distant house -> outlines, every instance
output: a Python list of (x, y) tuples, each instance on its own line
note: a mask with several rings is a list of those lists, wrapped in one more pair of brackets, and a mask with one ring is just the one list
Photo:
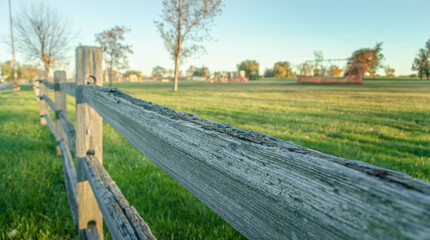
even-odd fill
[(210, 76), (208, 80), (207, 79), (207, 83), (246, 83), (248, 82), (248, 78), (245, 77), (245, 71), (241, 70), (243, 71), (237, 72), (216, 72)]
[(119, 82), (121, 80), (122, 76), (117, 70), (113, 68), (114, 69), (105, 69), (104, 74), (104, 76), (105, 82), (109, 82), (109, 75), (112, 70), (112, 76), (111, 74), (112, 80), (112, 82)]

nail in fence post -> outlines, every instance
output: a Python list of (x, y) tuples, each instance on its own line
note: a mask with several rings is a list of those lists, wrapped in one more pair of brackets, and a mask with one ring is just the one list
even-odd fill
[(88, 150), (93, 150), (95, 156), (101, 164), (103, 159), (102, 144), (102, 118), (86, 102), (82, 92), (82, 85), (93, 84), (95, 81), (95, 85), (102, 86), (102, 49), (95, 47), (88, 47), (82, 46), (77, 48), (76, 53), (76, 143), (77, 179), (77, 195), (79, 218), (79, 239), (86, 239), (85, 232), (89, 222), (95, 222), (99, 235), (103, 238), (103, 219), (92, 190), (85, 175), (85, 169), (83, 166)]
[(59, 144), (60, 141), (63, 140), (67, 143), (67, 141), (59, 116), (59, 111), (64, 111), (62, 112), (66, 115), (67, 113), (66, 104), (67, 106), (66, 93), (60, 91), (59, 86), (61, 83), (66, 81), (66, 72), (64, 71), (55, 71), (54, 73), (55, 91), (55, 111), (56, 123), (55, 121), (56, 127), (56, 138), (57, 146), (56, 144), (57, 151), (57, 155), (61, 156), (61, 152)]
[[(44, 95), (48, 95), (48, 90), (46, 86), (42, 83), (39, 83), (39, 89), (38, 87), (39, 93), (38, 95), (40, 100), (39, 102), (40, 110), (40, 121), (41, 125), (47, 125), (47, 121), (46, 120), (43, 116), (46, 114), (49, 114), (48, 109), (48, 107), (46, 101), (42, 98)], [(39, 72), (39, 80), (48, 80), (48, 75), (46, 71), (43, 71)]]

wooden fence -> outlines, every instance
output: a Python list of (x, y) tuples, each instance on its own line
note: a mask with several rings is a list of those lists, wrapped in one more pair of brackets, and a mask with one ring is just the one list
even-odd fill
[[(325, 154), (259, 133), (200, 118), (192, 114), (180, 112), (149, 102), (131, 97), (117, 89), (102, 87), (101, 72), (102, 50), (94, 47), (78, 47), (76, 53), (76, 83), (65, 82), (65, 72), (54, 72), (54, 82), (39, 81), (40, 124), (49, 126), (57, 141), (57, 153), (62, 156), (64, 175), (72, 216), (78, 230), (80, 239), (98, 239), (103, 237), (102, 223), (103, 219), (114, 239), (154, 239), (149, 228), (134, 208), (130, 206), (102, 165), (102, 118), (148, 158), (249, 239), (430, 239), (430, 184), (410, 177), (404, 174), (381, 168), (358, 161), (352, 161)], [(76, 98), (76, 127), (66, 117), (66, 94)], [(48, 97), (48, 89), (55, 89), (55, 102)], [(55, 111), (55, 124), (50, 118), (48, 107)], [(76, 157), (76, 170), (69, 150), (74, 150)]]

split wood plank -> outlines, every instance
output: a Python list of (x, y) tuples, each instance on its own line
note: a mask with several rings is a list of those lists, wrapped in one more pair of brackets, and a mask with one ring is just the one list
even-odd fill
[[(42, 83), (39, 82), (38, 87), (39, 93), (38, 97), (39, 101), (39, 109), (40, 121), (41, 125), (46, 125), (47, 123), (44, 117), (42, 116), (49, 114), (48, 111), (48, 107), (46, 102), (43, 98), (44, 95), (48, 95), (48, 90), (46, 86)], [(39, 79), (47, 79), (48, 77), (48, 75), (46, 71), (40, 71), (39, 74)]]
[(84, 164), (88, 180), (93, 191), (99, 207), (103, 214), (104, 220), (113, 239), (122, 239), (126, 240), (137, 239), (146, 239), (151, 240), (155, 239), (148, 226), (138, 214), (134, 207), (130, 206), (118, 187), (107, 172), (95, 157), (87, 156), (86, 160)]
[(192, 114), (179, 112), (153, 103), (134, 98), (116, 89), (87, 86), (83, 88), (83, 94), (90, 104), (103, 118), (107, 122), (150, 160), (176, 180), (245, 236), (251, 239), (427, 239), (430, 235), (430, 184), (410, 177), (404, 174), (385, 169), (358, 161), (354, 161), (328, 155), (259, 133), (200, 118)]
[(68, 145), (66, 144), (64, 140), (61, 140), (59, 145), (61, 150), (63, 163), (63, 171), (65, 182), (68, 197), (69, 205), (72, 215), (73, 220), (77, 230), (78, 228), (78, 212), (77, 195), (76, 184), (77, 186), (76, 171), (73, 161)]
[(91, 47), (81, 46), (76, 49), (76, 87), (75, 91), (76, 97), (76, 147), (77, 177), (77, 197), (79, 209), (79, 230), (78, 235), (79, 239), (86, 239), (85, 230), (88, 226), (89, 221), (95, 222), (99, 235), (103, 238), (103, 218), (87, 179), (85, 177), (84, 163), (87, 152), (91, 151), (101, 164), (103, 160), (103, 155), (102, 118), (88, 105), (79, 88), (88, 84), (92, 84), (102, 86), (102, 49), (95, 47)]
[[(59, 112), (61, 112), (65, 114), (67, 113), (67, 102), (66, 95), (65, 93), (60, 91), (60, 89), (55, 89), (55, 110), (54, 108), (56, 119), (55, 123), (56, 129), (57, 155), (61, 156), (61, 150), (59, 144), (61, 140), (63, 140), (67, 143), (67, 138), (63, 128), (61, 120), (59, 116)], [(57, 86), (62, 82), (66, 81), (66, 72), (64, 71), (55, 71), (54, 74), (54, 81), (57, 85)]]
[(60, 85), (60, 89), (63, 93), (64, 92), (69, 95), (75, 97), (76, 95), (75, 96), (76, 83), (74, 82), (62, 82)]

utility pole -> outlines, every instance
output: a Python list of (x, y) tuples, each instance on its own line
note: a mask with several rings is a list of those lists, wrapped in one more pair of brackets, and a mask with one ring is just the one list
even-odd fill
[(14, 83), (17, 79), (16, 65), (15, 52), (14, 44), (13, 29), (12, 13), (11, 6), (11, 0), (9, 0), (9, 6), (10, 24), (11, 38), (12, 56), (12, 63), (11, 65), (13, 73), (11, 74), (14, 76), (12, 76)]

